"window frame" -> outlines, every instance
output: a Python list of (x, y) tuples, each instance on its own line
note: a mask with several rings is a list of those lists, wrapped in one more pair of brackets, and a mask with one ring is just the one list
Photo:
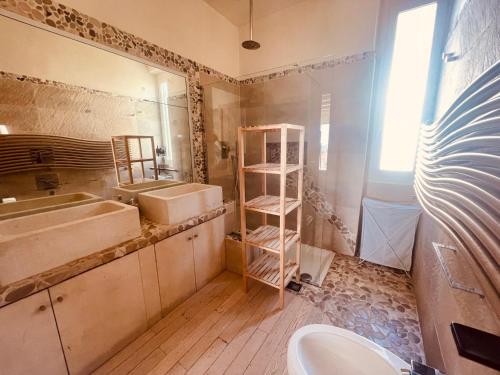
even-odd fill
[(393, 55), (397, 21), (399, 13), (432, 3), (437, 3), (437, 7), (428, 76), (422, 119), (424, 125), (433, 123), (435, 119), (442, 61), (441, 56), (444, 46), (448, 30), (452, 1), (448, 0), (382, 0), (379, 15), (376, 45), (376, 63), (374, 87), (372, 98), (372, 117), (370, 129), (369, 171), (370, 181), (378, 183), (387, 183), (407, 185), (413, 185), (414, 171), (392, 171), (380, 169), (380, 162), (382, 147), (382, 136), (383, 132), (387, 90), (389, 82), (392, 59)]

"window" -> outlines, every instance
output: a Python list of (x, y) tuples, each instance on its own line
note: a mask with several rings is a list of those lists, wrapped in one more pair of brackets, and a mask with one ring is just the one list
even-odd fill
[(169, 109), (168, 107), (169, 93), (168, 82), (165, 81), (160, 83), (160, 107), (162, 127), (162, 131), (163, 143), (166, 149), (165, 158), (167, 162), (173, 162), (172, 149), (172, 141), (170, 125)]
[(403, 172), (413, 172), (417, 146), (419, 129), (422, 121), (430, 63), (437, 6), (436, 2), (400, 12), (397, 18), (393, 52), (390, 66), (384, 113), (379, 165), (380, 171)]
[(319, 171), (326, 171), (327, 169), (328, 150), (329, 140), (330, 119), (331, 103), (331, 93), (327, 93), (322, 95), (321, 107), (320, 124), (320, 144), (319, 167)]

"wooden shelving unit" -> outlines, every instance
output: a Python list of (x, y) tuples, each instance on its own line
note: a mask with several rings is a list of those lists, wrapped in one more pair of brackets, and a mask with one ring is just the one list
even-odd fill
[[(125, 135), (121, 136), (112, 136), (112, 147), (117, 180), (119, 185), (134, 184), (133, 167), (134, 164), (140, 164), (142, 175), (142, 181), (146, 180), (146, 169), (144, 163), (149, 162), (154, 163), (152, 168), (155, 181), (158, 180), (158, 170), (155, 151), (154, 138), (153, 136)], [(126, 168), (128, 180), (123, 182), (120, 171), (120, 168)]]
[[(238, 128), (240, 199), (241, 233), (242, 237), (243, 281), (245, 289), (247, 289), (247, 279), (251, 278), (279, 289), (280, 307), (284, 308), (284, 295), (285, 287), (295, 275), (297, 281), (300, 281), (300, 251), (301, 241), (300, 237), (302, 212), (303, 169), (304, 153), (304, 127), (290, 124), (264, 125), (263, 126), (243, 127)], [(245, 165), (245, 136), (250, 132), (256, 132), (261, 134), (261, 163), (252, 165)], [(280, 163), (268, 163), (266, 152), (267, 132), (280, 132)], [(246, 201), (245, 178), (247, 173), (256, 173), (262, 175), (262, 195)], [(288, 131), (295, 131), (299, 133), (299, 157), (298, 164), (287, 164), (287, 147)], [(297, 198), (286, 197), (286, 176), (290, 173), (298, 173), (298, 179)], [(248, 211), (262, 214), (262, 225), (247, 235), (246, 215)], [(280, 183), (280, 196), (274, 196), (267, 193), (267, 174), (279, 175)], [(285, 224), (286, 215), (297, 209), (297, 223), (296, 230), (286, 229)], [(255, 247), (263, 250), (262, 254), (247, 265), (247, 251), (249, 247)], [(279, 227), (267, 225), (267, 215), (279, 216)], [(296, 254), (295, 259), (289, 259), (289, 250), (296, 245)]]

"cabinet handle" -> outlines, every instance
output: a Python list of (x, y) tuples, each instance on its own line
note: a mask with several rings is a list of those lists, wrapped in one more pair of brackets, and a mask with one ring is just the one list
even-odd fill
[(58, 296), (56, 299), (57, 302), (63, 302), (64, 298), (62, 296)]
[(190, 241), (192, 240), (192, 237), (188, 237), (187, 240)]
[(42, 312), (46, 310), (46, 306), (44, 305), (40, 305), (38, 309), (38, 310)]
[(196, 234), (195, 233), (194, 238), (198, 238), (198, 234)]

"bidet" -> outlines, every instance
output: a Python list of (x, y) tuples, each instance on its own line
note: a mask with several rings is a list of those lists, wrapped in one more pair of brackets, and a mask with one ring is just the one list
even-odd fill
[(399, 375), (405, 370), (410, 370), (410, 365), (389, 351), (361, 336), (348, 330), (324, 324), (314, 324), (302, 327), (293, 334), (288, 345), (287, 362), (289, 375)]

